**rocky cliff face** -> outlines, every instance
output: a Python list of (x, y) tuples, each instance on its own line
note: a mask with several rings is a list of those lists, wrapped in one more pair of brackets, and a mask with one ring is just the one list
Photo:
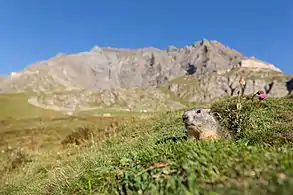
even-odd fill
[[(190, 101), (205, 102), (211, 101), (216, 98), (226, 95), (234, 95), (238, 87), (238, 81), (241, 77), (247, 80), (246, 90), (245, 93), (252, 93), (259, 89), (265, 89), (270, 94), (274, 96), (282, 96), (288, 92), (285, 83), (289, 78), (273, 65), (254, 58), (250, 58), (243, 55), (237, 51), (226, 46), (216, 41), (201, 40), (189, 46), (182, 48), (178, 48), (171, 46), (166, 50), (162, 50), (155, 48), (127, 49), (93, 47), (89, 52), (68, 55), (64, 54), (60, 54), (50, 59), (33, 64), (22, 71), (13, 73), (8, 77), (0, 81), (0, 91), (4, 92), (23, 91), (33, 91), (37, 92), (82, 90), (85, 89), (94, 92), (103, 96), (105, 91), (130, 90), (134, 88), (139, 88), (145, 91), (145, 95), (148, 93), (166, 94), (181, 103)], [(168, 98), (162, 95), (161, 98)]]
[[(290, 76), (282, 74), (281, 72), (266, 71), (252, 71), (245, 69), (234, 69), (230, 71), (222, 74), (212, 73), (207, 74), (196, 77), (184, 76), (186, 77), (180, 77), (174, 80), (170, 84), (164, 85), (169, 91), (187, 101), (208, 103), (220, 97), (227, 96), (236, 96), (238, 92), (248, 95), (256, 93), (257, 91), (261, 89), (265, 91), (267, 95), (275, 97), (281, 97), (287, 95), (289, 91), (290, 86), (286, 85), (286, 81), (290, 80)], [(240, 83), (238, 82), (243, 78), (246, 82), (245, 87), (243, 92), (242, 92)]]

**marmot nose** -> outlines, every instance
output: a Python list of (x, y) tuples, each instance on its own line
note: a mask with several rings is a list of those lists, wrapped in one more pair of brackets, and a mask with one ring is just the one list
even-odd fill
[(182, 117), (183, 121), (186, 121), (188, 118), (188, 116), (184, 116)]

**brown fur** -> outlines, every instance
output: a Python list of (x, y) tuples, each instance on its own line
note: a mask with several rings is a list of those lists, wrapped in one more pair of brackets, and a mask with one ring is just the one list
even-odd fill
[(195, 127), (196, 126), (188, 126), (187, 129), (187, 135), (192, 138), (199, 140), (216, 140), (220, 139), (220, 137), (216, 131), (207, 129), (202, 129), (202, 127), (200, 131), (200, 129)]

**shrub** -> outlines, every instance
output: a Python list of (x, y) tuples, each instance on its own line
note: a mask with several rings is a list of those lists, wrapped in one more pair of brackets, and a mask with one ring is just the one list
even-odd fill
[(64, 139), (61, 143), (65, 146), (70, 144), (81, 145), (81, 144), (86, 142), (92, 138), (93, 138), (94, 134), (92, 130), (88, 127), (79, 127)]
[(8, 172), (19, 168), (23, 166), (27, 163), (32, 162), (30, 155), (29, 155), (25, 152), (23, 148), (19, 147), (14, 149), (10, 147), (8, 147), (7, 150), (3, 150), (2, 153), (2, 158), (4, 165), (2, 168), (2, 171), (0, 168), (0, 172)]

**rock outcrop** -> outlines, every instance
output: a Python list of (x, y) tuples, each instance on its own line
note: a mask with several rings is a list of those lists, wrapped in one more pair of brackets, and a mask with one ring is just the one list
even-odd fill
[(266, 63), (257, 59), (253, 57), (252, 57), (248, 59), (244, 59), (239, 62), (239, 68), (244, 69), (250, 69), (252, 71), (272, 71), (281, 72), (281, 70), (272, 64)]
[(239, 82), (243, 78), (246, 82), (246, 84), (242, 95), (248, 95), (252, 94), (261, 89), (265, 91), (268, 96), (277, 97), (282, 97), (288, 94), (288, 90), (289, 91), (293, 89), (289, 83), (290, 77), (280, 72), (272, 71), (267, 72), (263, 71), (253, 71), (245, 69), (235, 69), (228, 72), (221, 74), (216, 73), (212, 73), (201, 75), (196, 77), (192, 76), (186, 76), (178, 78), (169, 83), (166, 87), (170, 92), (179, 97), (187, 101), (196, 102), (201, 102), (205, 103), (210, 102), (220, 97), (227, 96), (236, 96), (238, 91), (241, 91), (241, 86)]

